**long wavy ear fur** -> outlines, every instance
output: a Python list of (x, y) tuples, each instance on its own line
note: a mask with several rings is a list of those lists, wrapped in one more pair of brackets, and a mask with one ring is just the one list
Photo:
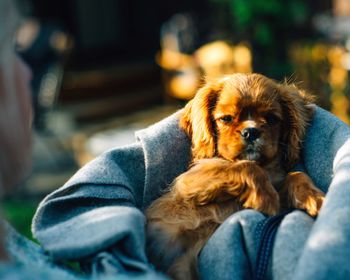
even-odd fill
[(186, 106), (184, 110), (184, 113), (180, 120), (180, 125), (188, 134), (192, 141), (192, 155), (193, 159), (208, 158), (215, 156), (216, 152), (216, 131), (214, 122), (212, 118), (212, 112), (214, 108), (221, 88), (219, 82), (215, 83), (209, 83), (200, 89), (195, 96)]
[(306, 130), (312, 118), (314, 110), (311, 104), (314, 100), (312, 96), (307, 95), (305, 91), (299, 89), (293, 85), (280, 85), (280, 92), (281, 102), (284, 113), (283, 135), (282, 136), (283, 163), (286, 169), (289, 170), (300, 160), (300, 151), (302, 146), (302, 142), (305, 136)]

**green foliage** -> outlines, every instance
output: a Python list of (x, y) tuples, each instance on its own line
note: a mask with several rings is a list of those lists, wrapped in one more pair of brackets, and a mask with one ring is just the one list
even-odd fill
[(215, 0), (215, 2), (220, 4), (229, 8), (230, 20), (231, 25), (241, 38), (242, 39), (246, 39), (255, 40), (262, 45), (272, 45), (275, 41), (274, 34), (274, 30), (280, 30), (299, 26), (305, 22), (308, 16), (308, 8), (304, 1), (298, 0), (286, 0), (282, 1), (278, 0)]
[[(31, 223), (38, 204), (37, 202), (25, 200), (8, 200), (3, 202), (2, 203), (2, 210), (6, 220), (20, 233), (27, 237), (29, 239), (37, 243), (37, 240), (34, 239), (31, 233)], [(69, 261), (64, 263), (66, 265), (70, 267), (73, 271), (81, 272), (80, 266), (78, 262)]]
[[(218, 17), (226, 19), (228, 27), (233, 36), (234, 41), (247, 41), (253, 46), (254, 50), (260, 52), (253, 54), (254, 59), (258, 61), (258, 65), (271, 69), (278, 72), (277, 68), (286, 69), (283, 59), (286, 55), (287, 50), (289, 43), (298, 37), (298, 32), (302, 30), (310, 17), (310, 12), (308, 6), (308, 1), (298, 0), (210, 0), (219, 13)], [(259, 71), (263, 71), (267, 69), (254, 69)]]
[(31, 224), (32, 218), (35, 212), (37, 204), (33, 202), (23, 201), (15, 200), (17, 201), (8, 201), (2, 202), (2, 209), (6, 220), (19, 232), (29, 238), (33, 240), (31, 232)]

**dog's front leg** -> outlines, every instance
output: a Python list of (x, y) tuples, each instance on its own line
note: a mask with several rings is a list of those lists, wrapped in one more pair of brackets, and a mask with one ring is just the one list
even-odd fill
[(228, 191), (231, 195), (236, 196), (243, 208), (251, 208), (271, 216), (277, 214), (280, 209), (279, 195), (271, 183), (267, 173), (259, 165), (252, 161), (244, 160), (234, 164), (231, 169), (232, 183), (228, 187)]
[(289, 172), (285, 180), (282, 188), (280, 192), (281, 200), (283, 201), (282, 205), (288, 208), (293, 207), (299, 209), (305, 210), (309, 215), (313, 216), (317, 216), (323, 203), (325, 194), (315, 186), (310, 177), (306, 174), (302, 172)]
[(174, 192), (185, 201), (188, 201), (200, 206), (209, 204), (215, 202), (221, 202), (233, 199), (237, 200), (243, 208), (251, 208), (262, 212), (269, 215), (275, 215), (279, 210), (279, 196), (269, 180), (267, 173), (253, 161), (247, 161), (231, 162), (223, 159), (215, 158), (209, 159), (199, 160), (195, 165), (176, 179), (174, 186)]

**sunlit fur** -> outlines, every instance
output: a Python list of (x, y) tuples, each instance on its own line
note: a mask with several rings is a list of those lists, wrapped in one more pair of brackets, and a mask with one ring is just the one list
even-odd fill
[[(252, 208), (268, 215), (273, 215), (286, 208), (297, 208), (306, 210), (311, 216), (316, 216), (322, 205), (324, 194), (316, 188), (310, 178), (303, 172), (290, 172), (291, 168), (299, 161), (301, 145), (308, 125), (313, 115), (312, 99), (303, 91), (292, 85), (278, 83), (259, 74), (234, 74), (216, 81), (205, 84), (185, 107), (179, 124), (192, 140), (192, 163), (188, 170), (175, 179), (168, 192), (155, 201), (147, 210), (148, 226), (147, 224), (148, 244), (156, 244), (158, 248), (157, 254), (152, 254), (151, 261), (160, 267), (165, 257), (172, 262), (166, 269), (169, 275), (176, 279), (194, 279), (198, 278), (197, 265), (197, 256), (207, 240), (219, 225), (231, 214), (245, 208)], [(254, 141), (248, 141), (242, 136), (244, 129), (250, 127), (260, 134)]]

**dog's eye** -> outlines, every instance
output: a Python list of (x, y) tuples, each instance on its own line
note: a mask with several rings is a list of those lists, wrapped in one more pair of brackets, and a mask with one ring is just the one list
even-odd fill
[(273, 125), (277, 124), (280, 120), (280, 118), (274, 114), (272, 113), (267, 114), (265, 117), (265, 121), (266, 119), (267, 124), (272, 125)]
[(234, 118), (232, 118), (234, 117), (230, 115), (227, 115), (220, 117), (219, 120), (224, 123), (227, 124), (232, 123)]
[(228, 124), (233, 122), (233, 116), (229, 115), (224, 115), (226, 116), (221, 116), (223, 117), (219, 118), (219, 121), (224, 122), (222, 123)]

